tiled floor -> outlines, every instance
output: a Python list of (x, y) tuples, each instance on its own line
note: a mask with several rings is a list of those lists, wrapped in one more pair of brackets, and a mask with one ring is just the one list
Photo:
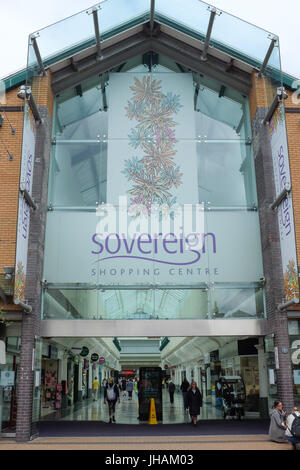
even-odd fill
[[(60, 410), (49, 413), (49, 409), (42, 409), (42, 416), (41, 420), (50, 421), (54, 420), (79, 421), (108, 421), (108, 405), (104, 405), (103, 400), (103, 393), (96, 402), (89, 400), (85, 401), (62, 411)], [(188, 412), (184, 410), (182, 397), (181, 393), (176, 393), (174, 397), (174, 404), (170, 403), (169, 395), (167, 390), (163, 390), (163, 424), (182, 423), (189, 422), (190, 418)], [(131, 401), (126, 397), (120, 397), (120, 404), (116, 403), (116, 421), (121, 424), (138, 424), (138, 402), (137, 397), (134, 393)], [(209, 420), (216, 419), (222, 419), (222, 411), (208, 403), (203, 403), (199, 419)], [(246, 414), (246, 417), (259, 417), (257, 413), (253, 414)]]

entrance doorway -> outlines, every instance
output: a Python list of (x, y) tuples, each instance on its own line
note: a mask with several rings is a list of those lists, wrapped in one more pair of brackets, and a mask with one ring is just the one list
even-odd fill
[[(157, 414), (163, 425), (190, 422), (189, 412), (185, 408), (182, 384), (185, 379), (190, 384), (194, 380), (202, 395), (203, 403), (199, 419), (206, 420), (224, 419), (224, 398), (216, 386), (222, 377), (236, 378), (241, 385), (236, 389), (243, 391), (242, 403), (244, 419), (256, 419), (260, 417), (259, 402), (259, 364), (257, 352), (258, 337), (252, 337), (113, 337), (107, 338), (44, 338), (42, 352), (43, 350), (42, 365), (49, 364), (49, 359), (43, 356), (52, 350), (57, 350), (57, 360), (50, 363), (55, 370), (51, 401), (41, 400), (40, 421), (97, 421), (108, 422), (109, 418), (108, 404), (104, 402), (105, 389), (110, 378), (117, 386), (120, 403), (116, 402), (115, 415), (116, 422), (123, 424), (137, 424), (147, 421), (143, 403), (143, 416), (140, 416), (141, 404), (138, 400), (147, 398), (147, 407), (152, 395), (157, 401)], [(159, 382), (143, 378), (141, 371), (154, 369), (161, 371)], [(42, 371), (41, 396), (43, 397), (47, 388), (45, 383), (46, 371)], [(94, 384), (96, 377), (98, 382), (97, 394), (93, 392)], [(235, 419), (229, 413), (225, 419)], [(172, 399), (170, 392), (174, 387), (174, 393)]]

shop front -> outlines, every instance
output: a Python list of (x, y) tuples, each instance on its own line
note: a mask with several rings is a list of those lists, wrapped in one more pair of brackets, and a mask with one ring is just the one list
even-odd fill
[(1, 355), (0, 366), (0, 435), (4, 437), (14, 436), (16, 431), (17, 401), (17, 393), (18, 377), (20, 354), (20, 337), (7, 337), (5, 341), (1, 340), (4, 347)]
[(289, 322), (290, 352), (292, 364), (293, 382), (293, 392), (294, 396), (295, 406), (300, 407), (300, 320), (298, 319), (294, 320), (290, 319)]

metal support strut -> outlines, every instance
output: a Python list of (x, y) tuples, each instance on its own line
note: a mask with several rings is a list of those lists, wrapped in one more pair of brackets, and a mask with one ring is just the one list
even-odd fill
[(100, 36), (99, 27), (98, 16), (98, 12), (99, 8), (96, 7), (92, 10), (94, 25), (96, 39), (97, 51), (97, 58), (102, 59), (103, 57), (101, 46)]
[(36, 36), (31, 36), (32, 43), (35, 53), (37, 60), (38, 63), (40, 68), (40, 73), (43, 75), (41, 76), (46, 76), (46, 71), (44, 67), (43, 63), (38, 46), (36, 39)]
[(154, 21), (155, 5), (155, 0), (151, 0), (150, 18), (150, 31), (152, 34), (154, 26)]
[(284, 87), (279, 87), (271, 105), (263, 122), (264, 125), (270, 122), (275, 111), (276, 111), (277, 107), (280, 102), (288, 97), (287, 93), (285, 91)]
[(280, 304), (278, 305), (278, 309), (279, 311), (283, 311), (287, 309), (289, 307), (295, 304), (299, 304), (299, 298), (295, 298), (285, 303)]
[(260, 78), (264, 76), (269, 60), (272, 54), (276, 44), (277, 40), (276, 36), (271, 39), (271, 43), (270, 45), (267, 53), (258, 75)]
[(216, 14), (217, 14), (217, 12), (216, 8), (212, 8), (211, 11), (210, 19), (206, 36), (206, 38), (203, 51), (201, 56), (201, 60), (204, 61), (208, 60), (207, 59), (207, 54), (210, 42), (212, 30)]
[(22, 99), (23, 100), (28, 100), (28, 103), (34, 117), (35, 121), (39, 123), (40, 124), (43, 122), (37, 106), (33, 96), (32, 91), (30, 86), (22, 85), (19, 90), (18, 95), (17, 93), (18, 98)]
[(18, 305), (27, 313), (31, 313), (32, 311), (32, 306), (23, 302), (19, 300), (14, 300), (14, 304), (17, 305)]
[(270, 205), (270, 208), (273, 210), (277, 209), (281, 203), (288, 195), (291, 191), (291, 186), (289, 182), (288, 184), (286, 184), (284, 188), (273, 203), (273, 204)]

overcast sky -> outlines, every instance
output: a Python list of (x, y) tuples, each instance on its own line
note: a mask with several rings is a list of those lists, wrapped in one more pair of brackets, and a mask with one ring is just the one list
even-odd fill
[[(27, 43), (29, 34), (66, 17), (74, 14), (91, 6), (98, 2), (91, 0), (0, 0), (0, 78), (6, 77), (11, 73), (25, 67), (27, 54)], [(235, 0), (216, 0), (211, 3), (222, 10), (235, 15), (247, 21), (278, 35), (280, 39), (282, 63), (283, 71), (300, 79), (300, 64), (299, 55), (300, 33), (299, 21), (300, 15), (300, 0), (251, 0), (247, 1)], [(188, 8), (190, 0), (182, 0)], [(172, 6), (172, 0), (159, 0), (169, 2)], [(132, 0), (122, 0), (127, 3)]]

